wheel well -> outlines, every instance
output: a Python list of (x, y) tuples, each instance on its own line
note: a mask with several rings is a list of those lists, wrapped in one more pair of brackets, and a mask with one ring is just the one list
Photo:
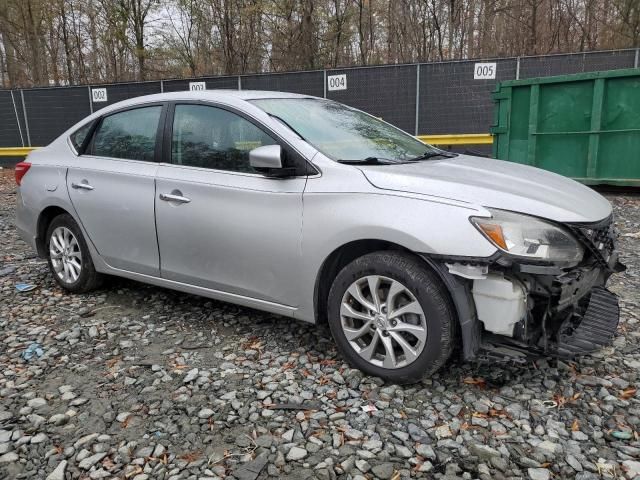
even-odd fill
[(314, 305), (315, 305), (315, 317), (317, 323), (325, 323), (327, 320), (327, 303), (329, 292), (334, 279), (345, 266), (354, 260), (364, 255), (378, 251), (387, 250), (393, 250), (414, 253), (400, 245), (390, 242), (379, 240), (367, 239), (365, 240), (359, 240), (348, 243), (334, 250), (324, 262), (322, 266), (316, 281)]
[(60, 207), (55, 206), (51, 206), (46, 208), (40, 213), (37, 224), (37, 231), (36, 244), (38, 253), (41, 257), (46, 255), (46, 234), (51, 221), (56, 217), (62, 214), (67, 214), (67, 211)]

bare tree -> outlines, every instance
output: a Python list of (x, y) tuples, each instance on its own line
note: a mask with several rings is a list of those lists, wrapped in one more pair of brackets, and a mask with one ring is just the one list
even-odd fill
[(8, 87), (19, 86), (139, 80), (171, 76), (232, 74), (388, 63), (531, 54), (640, 46), (640, 0), (0, 0), (0, 82)]

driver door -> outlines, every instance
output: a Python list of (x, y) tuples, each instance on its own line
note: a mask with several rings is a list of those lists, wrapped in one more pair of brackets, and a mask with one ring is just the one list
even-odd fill
[(170, 141), (170, 164), (160, 165), (156, 177), (155, 209), (162, 278), (292, 307), (297, 298), (296, 272), (300, 270), (301, 254), (302, 196), (307, 176), (282, 179), (269, 178), (254, 171), (249, 164), (249, 151), (259, 146), (279, 143), (272, 135), (241, 114), (221, 107), (199, 104), (177, 104), (169, 118), (167, 136)]

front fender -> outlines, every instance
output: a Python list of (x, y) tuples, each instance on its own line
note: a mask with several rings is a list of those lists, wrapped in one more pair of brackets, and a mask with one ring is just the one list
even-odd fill
[(464, 257), (489, 257), (497, 251), (477, 230), (469, 221), (469, 217), (480, 213), (476, 208), (398, 195), (374, 193), (346, 193), (304, 192), (304, 217), (301, 247), (304, 260), (304, 273), (300, 275), (303, 301), (298, 313), (301, 319), (313, 321), (315, 280), (323, 264), (332, 252), (344, 245), (359, 240), (379, 240), (395, 244), (415, 253)]

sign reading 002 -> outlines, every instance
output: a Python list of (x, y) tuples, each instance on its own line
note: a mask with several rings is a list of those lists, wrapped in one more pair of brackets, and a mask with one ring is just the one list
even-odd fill
[(329, 91), (346, 90), (347, 88), (347, 81), (346, 74), (341, 74), (339, 75), (332, 75), (327, 77), (327, 85)]
[(189, 82), (189, 90), (192, 91), (202, 91), (206, 90), (206, 83), (204, 82)]
[(108, 100), (107, 93), (107, 89), (105, 88), (94, 88), (91, 90), (92, 96), (92, 101), (95, 103), (103, 102), (107, 102)]

